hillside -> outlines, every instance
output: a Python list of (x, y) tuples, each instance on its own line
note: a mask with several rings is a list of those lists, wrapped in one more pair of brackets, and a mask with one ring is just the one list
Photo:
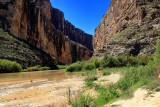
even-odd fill
[(123, 55), (125, 54), (134, 55), (153, 53), (155, 52), (155, 41), (160, 38), (160, 1), (158, 0), (112, 0), (112, 2), (106, 14), (104, 15), (100, 24), (96, 29), (95, 31), (94, 42), (94, 51), (95, 51), (94, 55), (100, 57), (106, 55), (104, 54), (111, 55)]
[(30, 45), (28, 45), (25, 43), (11, 36), (6, 32), (4, 32), (1, 28), (0, 31), (0, 59), (7, 59), (17, 61), (19, 63), (25, 68), (29, 66), (33, 66), (37, 65), (48, 66), (48, 67), (55, 68), (55, 60), (52, 59), (49, 55), (35, 47)]
[(59, 10), (52, 7), (50, 3), (50, 0), (20, 0), (22, 1), (16, 0), (2, 0), (4, 1), (0, 1), (0, 27), (6, 31), (13, 36), (19, 39), (24, 41), (29, 44), (43, 51), (52, 57), (50, 60), (55, 59), (56, 63), (63, 64), (69, 64), (75, 62), (79, 60), (85, 60), (89, 59), (92, 55), (93, 54), (92, 39), (92, 35), (87, 34), (83, 31), (77, 28), (69, 22), (65, 20), (63, 12)]

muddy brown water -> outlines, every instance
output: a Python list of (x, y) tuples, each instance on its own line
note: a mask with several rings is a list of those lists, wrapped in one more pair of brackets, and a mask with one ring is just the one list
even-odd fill
[(0, 74), (0, 85), (3, 85), (12, 83), (21, 82), (29, 80), (43, 80), (45, 79), (50, 81), (57, 80), (61, 80), (71, 78), (75, 76), (79, 75), (81, 74), (75, 73), (66, 73), (65, 71), (61, 70), (51, 70), (47, 71), (42, 71), (28, 72), (12, 73), (10, 73)]
[(66, 73), (65, 71), (59, 70), (54, 70), (56, 71), (50, 70), (52, 71), (44, 71), (32, 72), (14, 73), (0, 74), (0, 107), (45, 107), (54, 105), (56, 107), (67, 107), (69, 103), (68, 102), (68, 88), (70, 88), (72, 95), (73, 99), (80, 91), (81, 93), (82, 88), (84, 85), (84, 78), (79, 74), (81, 73)]

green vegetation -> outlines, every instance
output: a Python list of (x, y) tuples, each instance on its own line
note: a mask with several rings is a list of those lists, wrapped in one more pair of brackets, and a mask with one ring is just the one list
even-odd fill
[[(12, 36), (8, 34), (8, 32), (3, 31), (0, 27), (0, 58), (2, 59), (6, 59), (11, 60), (11, 59), (18, 62), (18, 63), (22, 65), (22, 68), (25, 68), (31, 65), (41, 65), (45, 63), (42, 62), (44, 62), (42, 57), (47, 57), (45, 61), (45, 62), (51, 62), (49, 57), (48, 55), (40, 51), (40, 50), (33, 46), (29, 45), (22, 41), (17, 39)], [(49, 65), (52, 69), (56, 69), (57, 68), (53, 60), (53, 66), (51, 65)], [(45, 64), (47, 65), (49, 64), (47, 63)]]
[(80, 61), (77, 62), (72, 64), (67, 67), (66, 70), (71, 72), (76, 71), (81, 71), (82, 70), (83, 62), (78, 62)]
[(105, 56), (104, 58), (100, 59), (92, 58), (88, 61), (84, 61), (80, 62), (79, 61), (70, 65), (66, 67), (66, 71), (72, 72), (75, 71), (81, 71), (92, 70), (98, 68), (110, 68), (117, 67), (132, 66), (147, 65), (147, 64), (150, 60), (154, 60), (153, 59), (151, 55), (141, 55), (139, 56), (134, 57), (132, 56), (119, 56), (115, 57), (111, 56)]
[(76, 100), (71, 103), (72, 107), (96, 107), (95, 99), (89, 95), (85, 95), (82, 94), (78, 95), (79, 96), (75, 99)]
[(0, 30), (0, 51), (1, 49), (0, 53), (0, 57), (3, 59), (13, 59), (17, 61), (21, 64), (22, 64), (22, 67), (26, 67), (26, 64), (29, 63), (34, 63), (32, 62), (36, 63), (40, 62), (40, 59), (39, 58), (31, 48), (30, 46), (21, 41), (20, 41), (7, 33), (8, 32), (4, 32), (1, 28)]
[(28, 67), (28, 68), (23, 70), (23, 72), (35, 71), (39, 71), (50, 70), (50, 67), (45, 67), (47, 66), (43, 67), (39, 66), (41, 65), (36, 65), (38, 66)]
[(66, 69), (67, 67), (67, 65), (57, 65), (58, 69)]
[(155, 92), (156, 90), (156, 92), (160, 92), (160, 88), (156, 88)]
[[(87, 76), (85, 80), (87, 86), (91, 88), (94, 88), (99, 94), (99, 96), (91, 102), (94, 102), (95, 106), (96, 107), (101, 107), (110, 102), (115, 100), (116, 98), (123, 97), (127, 97), (132, 96), (133, 92), (138, 88), (144, 86), (146, 87), (144, 88), (155, 89), (158, 93), (160, 90), (160, 88), (155, 88), (158, 87), (160, 84), (160, 83), (157, 78), (159, 70), (160, 60), (160, 40), (158, 40), (157, 43), (156, 47), (156, 51), (153, 57), (150, 55), (146, 55), (134, 57), (130, 56), (121, 56), (115, 57), (107, 56), (100, 60), (99, 67), (100, 67), (104, 68), (102, 70), (103, 75), (109, 75), (113, 72), (118, 72), (122, 74), (124, 76), (118, 82), (107, 87), (104, 87), (98, 84), (94, 83), (95, 80), (97, 80), (97, 78), (95, 70), (87, 71), (86, 74)], [(81, 102), (80, 100), (76, 100), (76, 104), (80, 104)], [(94, 63), (94, 65), (96, 61), (93, 61), (92, 63), (88, 63), (90, 64)], [(81, 69), (86, 69), (82, 67)], [(93, 68), (97, 68), (96, 66)], [(82, 107), (86, 107), (88, 106), (84, 106)]]
[(0, 59), (0, 73), (5, 73), (16, 72), (20, 72), (22, 69), (21, 65), (16, 62), (2, 59)]
[(20, 72), (24, 72), (35, 71), (39, 71), (50, 70), (50, 67), (46, 67), (45, 65), (45, 67), (41, 67), (40, 65), (32, 67), (28, 67), (27, 69), (22, 69), (22, 66), (18, 63), (14, 61), (7, 60), (3, 59), (0, 59), (0, 73), (5, 73)]

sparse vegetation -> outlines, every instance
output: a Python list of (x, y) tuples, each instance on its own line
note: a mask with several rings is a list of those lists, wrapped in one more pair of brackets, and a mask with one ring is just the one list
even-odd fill
[(74, 100), (76, 101), (73, 101), (71, 105), (73, 106), (71, 107), (96, 107), (95, 98), (91, 97), (93, 96), (87, 95), (79, 94), (81, 95), (77, 95), (79, 96)]
[[(153, 57), (150, 55), (144, 55), (135, 57), (129, 56), (121, 56), (115, 57), (107, 56), (103, 58), (100, 62), (99, 68), (100, 67), (104, 68), (103, 69), (102, 71), (103, 75), (109, 75), (113, 72), (120, 72), (123, 76), (124, 77), (115, 84), (112, 84), (106, 88), (95, 83), (94, 82), (96, 79), (97, 81), (96, 73), (92, 71), (94, 70), (88, 71), (86, 72), (87, 76), (85, 80), (86, 84), (88, 87), (96, 89), (99, 93), (99, 95), (96, 99), (95, 101), (96, 103), (96, 107), (100, 107), (105, 105), (105, 104), (110, 102), (117, 98), (125, 96), (132, 96), (133, 92), (138, 88), (142, 86), (145, 86), (146, 88), (155, 89), (155, 91), (159, 91), (159, 88), (155, 88), (160, 85), (160, 83), (157, 78), (158, 74), (158, 66), (160, 63), (160, 40), (158, 40), (157, 43), (156, 47), (156, 51)], [(91, 63), (93, 67), (93, 65), (91, 62), (90, 65)], [(83, 66), (82, 69), (84, 69)]]
[[(102, 86), (97, 87), (97, 85), (93, 85), (93, 81), (94, 79), (92, 78), (87, 86), (92, 87), (96, 86), (95, 87), (95, 88), (99, 93), (99, 95), (96, 100), (96, 106), (99, 107), (100, 107), (113, 100), (119, 97), (127, 96), (131, 96), (134, 91), (138, 88), (142, 86), (144, 86), (147, 88), (156, 89), (156, 91), (159, 91), (159, 88), (157, 88), (156, 87), (160, 85), (160, 83), (157, 78), (158, 73), (157, 72), (158, 64), (159, 66), (160, 62), (158, 59), (160, 59), (160, 42), (158, 39), (157, 43), (156, 50), (154, 57), (154, 61), (150, 56), (145, 56), (141, 57), (137, 60), (131, 58), (131, 61), (130, 58), (126, 60), (127, 59), (117, 58), (119, 62), (122, 64), (123, 61), (127, 60), (126, 61), (125, 66), (129, 61), (130, 65), (129, 66), (121, 68), (108, 68), (103, 70), (104, 76), (106, 72), (106, 76), (107, 75), (111, 73), (116, 71), (119, 72), (125, 76), (119, 81), (115, 84), (112, 84), (108, 87), (107, 88)], [(106, 63), (110, 62), (114, 64), (115, 65), (117, 61), (113, 62), (115, 61), (111, 58), (107, 62), (108, 57), (106, 57), (105, 63), (103, 62), (104, 65), (108, 66), (108, 64)], [(88, 81), (86, 81), (86, 84), (88, 84)], [(147, 59), (147, 63), (145, 62)], [(121, 63), (120, 61), (120, 59), (121, 59)], [(137, 66), (132, 66), (135, 65)], [(117, 70), (118, 69), (120, 70)]]
[(29, 68), (23, 70), (24, 72), (33, 71), (39, 71), (50, 70), (50, 67), (45, 67), (47, 66), (43, 67), (39, 65), (36, 66), (31, 67), (27, 67)]
[(0, 59), (0, 73), (5, 73), (18, 72), (22, 71), (22, 69), (21, 65), (14, 61), (4, 60), (6, 59)]

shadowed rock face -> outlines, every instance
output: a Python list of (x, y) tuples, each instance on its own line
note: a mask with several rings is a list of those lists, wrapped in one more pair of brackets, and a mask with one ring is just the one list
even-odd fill
[(94, 46), (95, 56), (104, 56), (105, 54), (110, 55), (128, 54), (135, 55), (141, 54), (152, 53), (155, 51), (154, 47), (155, 41), (159, 38), (160, 34), (160, 1), (158, 0), (112, 0), (110, 7), (106, 14), (104, 15), (100, 24), (95, 30), (94, 42)]
[(37, 66), (35, 65), (47, 66), (53, 69), (58, 68), (56, 67), (54, 62), (55, 62), (52, 57), (41, 50), (36, 48), (36, 47), (28, 45), (22, 41), (20, 41), (12, 36), (11, 36), (6, 32), (4, 32), (1, 28), (0, 31), (0, 59), (6, 59), (16, 61), (21, 64), (23, 68), (25, 68), (31, 66)]
[(78, 60), (85, 60), (89, 59), (92, 55), (92, 35), (87, 34), (83, 32), (83, 31), (77, 28), (76, 28), (70, 23), (64, 19), (64, 16), (62, 12), (57, 9), (53, 8), (52, 7), (49, 0), (0, 0), (0, 27), (7, 31), (12, 35), (21, 40), (23, 40), (28, 43), (42, 50), (43, 51), (56, 59), (57, 63), (67, 64), (72, 63)]

